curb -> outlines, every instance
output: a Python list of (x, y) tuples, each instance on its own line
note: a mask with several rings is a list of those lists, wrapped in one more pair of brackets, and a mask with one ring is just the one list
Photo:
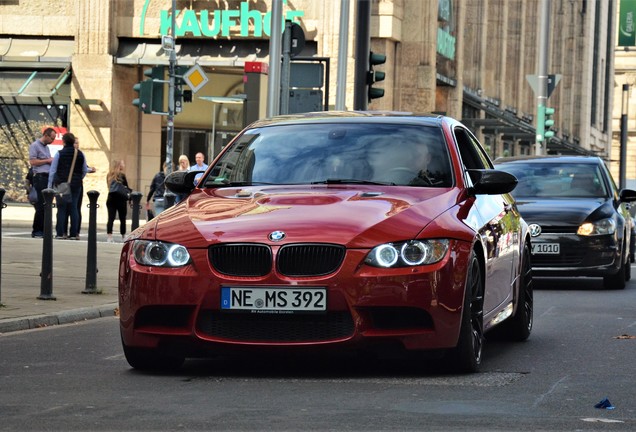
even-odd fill
[(63, 311), (56, 314), (39, 315), (35, 316), (0, 320), (0, 334), (24, 330), (40, 328), (55, 325), (66, 324), (93, 319), (112, 316), (116, 316), (116, 311), (118, 307), (118, 303), (105, 304), (107, 305)]

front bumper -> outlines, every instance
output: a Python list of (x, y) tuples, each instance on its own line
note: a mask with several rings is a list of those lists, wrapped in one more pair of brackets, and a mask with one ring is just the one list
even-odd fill
[[(120, 324), (123, 342), (126, 346), (156, 348), (178, 346), (186, 352), (215, 351), (230, 348), (262, 348), (351, 347), (379, 343), (393, 342), (408, 350), (423, 350), (455, 347), (458, 338), (470, 244), (452, 240), (449, 253), (443, 260), (433, 265), (391, 269), (374, 268), (362, 264), (368, 250), (347, 250), (344, 262), (335, 273), (318, 277), (288, 278), (274, 271), (263, 277), (230, 277), (216, 272), (209, 262), (207, 249), (190, 250), (193, 264), (177, 269), (147, 267), (138, 265), (130, 253), (131, 243), (125, 244), (122, 253), (119, 278)], [(286, 287), (325, 287), (327, 291), (327, 311), (323, 313), (301, 314), (283, 314), (222, 311), (221, 306), (221, 286)]]
[(571, 233), (543, 233), (539, 236), (531, 238), (533, 245), (544, 243), (559, 244), (560, 254), (532, 254), (532, 267), (534, 276), (586, 276), (593, 277), (604, 276), (614, 274), (619, 270), (621, 262), (621, 252), (620, 244), (614, 235), (590, 236), (581, 236)]

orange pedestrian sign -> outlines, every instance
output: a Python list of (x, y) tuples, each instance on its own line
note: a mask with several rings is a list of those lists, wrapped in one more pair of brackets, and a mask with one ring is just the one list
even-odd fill
[(200, 65), (196, 64), (188, 70), (183, 76), (183, 80), (188, 84), (194, 94), (200, 89), (208, 82), (208, 78), (203, 70)]

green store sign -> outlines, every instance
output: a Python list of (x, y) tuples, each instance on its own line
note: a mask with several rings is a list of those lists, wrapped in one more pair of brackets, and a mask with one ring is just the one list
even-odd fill
[[(250, 9), (250, 2), (242, 1), (238, 10), (203, 10), (197, 11), (189, 9), (178, 11), (175, 17), (175, 36), (214, 37), (220, 36), (229, 37), (232, 29), (239, 29), (240, 37), (259, 37), (271, 35), (271, 11), (264, 13)], [(171, 35), (171, 9), (161, 11), (160, 20), (160, 35)], [(304, 11), (289, 10), (284, 13), (282, 30), (284, 26), (284, 20), (298, 21), (304, 15)], [(146, 13), (150, 0), (145, 0), (141, 16), (140, 35), (145, 35), (145, 23)], [(284, 0), (283, 3), (288, 3)]]
[(437, 52), (448, 59), (455, 60), (456, 44), (456, 38), (443, 29), (439, 28), (437, 30)]

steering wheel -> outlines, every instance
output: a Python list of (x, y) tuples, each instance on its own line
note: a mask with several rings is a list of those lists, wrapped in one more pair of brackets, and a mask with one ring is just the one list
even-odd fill
[(396, 183), (405, 185), (410, 183), (413, 178), (417, 177), (417, 173), (411, 169), (406, 167), (395, 167), (388, 170), (383, 177), (392, 181)]

